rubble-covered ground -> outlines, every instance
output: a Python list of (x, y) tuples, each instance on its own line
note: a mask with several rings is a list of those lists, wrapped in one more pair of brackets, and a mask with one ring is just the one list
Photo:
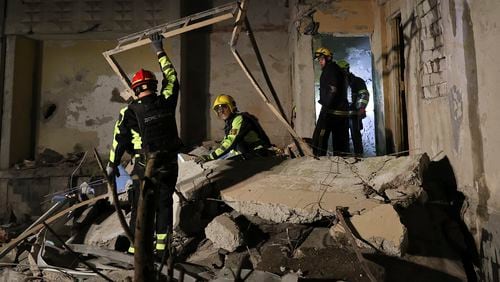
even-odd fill
[[(190, 155), (179, 155), (180, 168), (174, 207), (176, 228), (174, 236), (175, 258), (175, 277), (183, 276), (184, 281), (232, 281), (239, 274), (246, 281), (460, 281), (473, 280), (476, 255), (470, 236), (460, 216), (464, 198), (456, 189), (453, 172), (447, 160), (431, 161), (426, 154), (402, 157), (344, 158), (339, 157), (299, 158), (272, 157), (242, 161), (220, 160), (199, 165), (190, 160)], [(126, 254), (129, 244), (120, 225), (114, 208), (102, 194), (107, 190), (104, 184), (94, 186), (94, 201), (59, 217), (50, 223), (50, 229), (42, 226), (15, 245), (16, 236), (23, 237), (31, 228), (16, 230), (16, 224), (4, 225), (0, 228), (0, 239), (4, 244), (0, 261), (0, 277), (6, 281), (24, 281), (28, 279), (44, 279), (50, 281), (129, 281), (133, 276), (133, 256)], [(87, 199), (81, 194), (70, 201), (74, 203)], [(124, 198), (121, 205), (126, 214), (129, 208)]]

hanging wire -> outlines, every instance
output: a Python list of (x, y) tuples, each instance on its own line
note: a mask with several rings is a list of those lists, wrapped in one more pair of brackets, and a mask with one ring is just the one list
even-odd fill
[(76, 172), (77, 171), (78, 171), (86, 159), (87, 153), (89, 151), (85, 151), (85, 152), (79, 164), (72, 173), (70, 177), (70, 182), (69, 182), (70, 184), (68, 185), (72, 185), (73, 181), (73, 177)]

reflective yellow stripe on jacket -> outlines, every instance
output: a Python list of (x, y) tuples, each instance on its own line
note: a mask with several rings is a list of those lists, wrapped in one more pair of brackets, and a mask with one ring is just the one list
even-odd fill
[(238, 115), (233, 119), (231, 129), (230, 131), (221, 142), (220, 147), (218, 148), (210, 155), (211, 159), (215, 159), (221, 156), (226, 150), (232, 146), (234, 141), (240, 130), (243, 122), (243, 117), (240, 115)]
[(167, 83), (163, 90), (161, 94), (165, 96), (165, 99), (169, 97), (173, 94), (173, 90), (177, 75), (175, 70), (171, 62), (166, 54), (165, 54), (158, 59), (161, 67), (161, 69), (167, 81)]

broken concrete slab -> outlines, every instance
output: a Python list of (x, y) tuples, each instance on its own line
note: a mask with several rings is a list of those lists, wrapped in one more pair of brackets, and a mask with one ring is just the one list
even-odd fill
[(419, 188), (412, 194), (407, 194), (399, 200), (408, 199), (415, 200), (414, 194), (420, 192), (419, 185), (422, 181), (422, 171), (428, 162), (428, 158), (426, 154), (408, 157), (393, 157), (387, 156), (362, 159), (334, 157), (323, 157), (318, 160), (313, 158), (304, 158), (287, 160), (274, 167), (269, 171), (259, 173), (234, 185), (228, 189), (222, 191), (221, 196), (232, 208), (245, 215), (258, 216), (262, 218), (276, 222), (309, 223), (316, 221), (324, 217), (333, 215), (337, 206), (349, 207), (349, 211), (354, 214), (364, 212), (380, 205), (382, 201), (367, 198), (368, 194), (382, 193), (388, 189), (395, 189), (413, 186)]
[(243, 236), (239, 228), (231, 217), (227, 214), (223, 214), (218, 216), (211, 222), (208, 225), (205, 229), (205, 234), (208, 239), (213, 242), (214, 246), (231, 252), (235, 251), (238, 247), (244, 244)]
[[(358, 246), (370, 248), (374, 248), (381, 252), (391, 255), (400, 256), (405, 253), (407, 246), (407, 231), (405, 226), (401, 224), (399, 216), (392, 205), (386, 204), (376, 207), (366, 212), (359, 215), (353, 215), (350, 219), (350, 227), (353, 234), (356, 237)], [(331, 236), (337, 240), (345, 240), (344, 236), (346, 231), (339, 223), (330, 229)]]
[(217, 207), (220, 203), (218, 202), (220, 191), (233, 185), (258, 173), (263, 173), (284, 160), (282, 158), (272, 157), (271, 158), (242, 161), (226, 160), (217, 160), (205, 163), (202, 165), (197, 164), (193, 161), (179, 161), (179, 174), (176, 188), (179, 194), (174, 195), (174, 227), (176, 231), (188, 235), (202, 232), (204, 227), (217, 215)]
[[(423, 173), (431, 161), (426, 153), (402, 157), (392, 157), (388, 156), (373, 158), (368, 158), (359, 164), (358, 168), (366, 167), (365, 171), (373, 171), (374, 167), (376, 173), (370, 176), (366, 175), (365, 177), (369, 178), (370, 185), (379, 192), (383, 192), (388, 189), (397, 189), (400, 187), (417, 186), (421, 186), (423, 181)], [(375, 160), (378, 159), (384, 160), (382, 162)]]

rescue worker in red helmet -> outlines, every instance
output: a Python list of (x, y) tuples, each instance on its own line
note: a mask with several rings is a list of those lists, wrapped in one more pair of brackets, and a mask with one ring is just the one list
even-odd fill
[(271, 153), (267, 150), (271, 145), (268, 137), (255, 116), (245, 112), (239, 112), (233, 97), (229, 95), (221, 94), (216, 97), (212, 108), (219, 118), (225, 121), (225, 137), (221, 142), (219, 147), (207, 155), (203, 155), (195, 159), (195, 162), (202, 163), (221, 158), (237, 158), (248, 159), (257, 156), (267, 156)]
[[(157, 56), (163, 76), (161, 91), (157, 94), (157, 81), (155, 76), (151, 71), (140, 69), (132, 78), (131, 86), (137, 99), (134, 100), (121, 110), (114, 129), (114, 135), (107, 168), (108, 176), (112, 179), (119, 174), (117, 167), (120, 163), (123, 154), (127, 152), (133, 156), (132, 161), (134, 165), (131, 175), (133, 182), (132, 188), (128, 192), (129, 200), (131, 204), (131, 218), (130, 222), (131, 232), (135, 230), (140, 183), (144, 177), (146, 158), (155, 153), (154, 163), (151, 182), (155, 185), (156, 227), (156, 249), (159, 256), (164, 252), (167, 244), (167, 235), (171, 229), (172, 223), (172, 196), (174, 192), (178, 174), (177, 154), (182, 144), (178, 134), (175, 117), (175, 113), (179, 92), (179, 85), (176, 71), (164, 50), (162, 42), (163, 37), (159, 32), (150, 36), (153, 48)], [(132, 242), (128, 252), (134, 253), (134, 248)]]
[(343, 155), (349, 152), (348, 111), (347, 88), (345, 77), (342, 70), (332, 58), (332, 52), (326, 48), (322, 47), (315, 51), (314, 57), (318, 62), (322, 70), (320, 78), (320, 98), (318, 102), (322, 105), (313, 135), (313, 152), (315, 156), (325, 156), (328, 149), (328, 141), (331, 133), (332, 136), (333, 150), (334, 155)]

